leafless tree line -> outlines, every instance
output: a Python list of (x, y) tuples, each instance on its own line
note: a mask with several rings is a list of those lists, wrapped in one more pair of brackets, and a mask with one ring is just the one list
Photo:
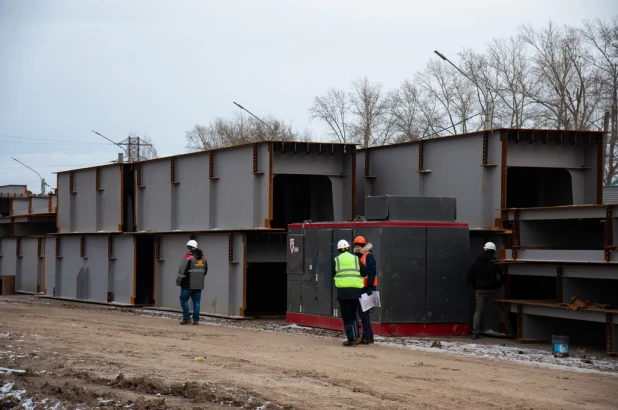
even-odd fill
[(295, 130), (292, 126), (270, 116), (263, 118), (264, 123), (250, 116), (239, 113), (230, 118), (217, 117), (207, 125), (197, 124), (186, 132), (186, 149), (192, 151), (209, 150), (224, 147), (269, 140), (276, 141), (310, 141), (311, 137), (308, 131), (302, 132)]
[(618, 172), (617, 116), (618, 50), (618, 15), (608, 20), (584, 21), (581, 27), (559, 26), (552, 23), (539, 29), (526, 25), (520, 27), (516, 35), (491, 41), (483, 54), (464, 49), (459, 55), (460, 59), (456, 64), (470, 79), (465, 77), (446, 61), (436, 58), (430, 60), (423, 71), (404, 81), (398, 89), (386, 90), (379, 82), (372, 82), (366, 77), (353, 81), (348, 89), (332, 88), (315, 97), (309, 110), (310, 118), (324, 121), (328, 135), (339, 142), (356, 143), (364, 147), (475, 131), (483, 128), (486, 100), (493, 104), (492, 127), (602, 130), (604, 113), (609, 111), (611, 136), (607, 145), (607, 184)]

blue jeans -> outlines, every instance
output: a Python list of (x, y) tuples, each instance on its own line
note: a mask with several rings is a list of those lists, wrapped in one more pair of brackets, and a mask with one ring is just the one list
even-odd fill
[(193, 304), (193, 319), (195, 320), (199, 319), (200, 306), (201, 296), (201, 289), (196, 289), (192, 290), (188, 289), (181, 289), (180, 298), (180, 302), (183, 313), (183, 319), (188, 319), (190, 316), (189, 305), (188, 303), (190, 297)]

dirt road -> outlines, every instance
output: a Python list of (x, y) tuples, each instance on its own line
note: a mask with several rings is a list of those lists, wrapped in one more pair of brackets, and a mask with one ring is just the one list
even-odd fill
[[(25, 296), (0, 297), (0, 389), (0, 409), (26, 403), (34, 408), (71, 408), (194, 409), (242, 408), (349, 409), (366, 408), (395, 409), (618, 409), (618, 373), (594, 373), (525, 365), (490, 359), (481, 359), (391, 347), (386, 343), (345, 349), (337, 332), (319, 331), (288, 333), (269, 331), (268, 323), (253, 322), (243, 327), (228, 326), (225, 320), (206, 320), (198, 326), (178, 326), (177, 315), (144, 315), (144, 311), (75, 303)], [(197, 356), (205, 356), (205, 361), (196, 361)]]

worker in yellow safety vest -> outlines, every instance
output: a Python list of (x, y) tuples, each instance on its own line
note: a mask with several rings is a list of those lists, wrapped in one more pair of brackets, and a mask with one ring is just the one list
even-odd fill
[(359, 304), (359, 299), (363, 291), (364, 285), (363, 278), (367, 276), (367, 270), (360, 262), (358, 257), (349, 252), (350, 246), (346, 240), (339, 240), (337, 247), (339, 255), (334, 258), (334, 279), (337, 290), (337, 297), (347, 339), (342, 345), (350, 347), (357, 345), (358, 336), (357, 331), (357, 327), (355, 326), (356, 314)]

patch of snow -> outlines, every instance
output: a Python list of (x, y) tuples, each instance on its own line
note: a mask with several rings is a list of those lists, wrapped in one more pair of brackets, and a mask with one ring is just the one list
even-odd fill
[(17, 369), (12, 369), (8, 368), (0, 367), (0, 374), (4, 374), (17, 373), (21, 374), (26, 372), (25, 370)]

